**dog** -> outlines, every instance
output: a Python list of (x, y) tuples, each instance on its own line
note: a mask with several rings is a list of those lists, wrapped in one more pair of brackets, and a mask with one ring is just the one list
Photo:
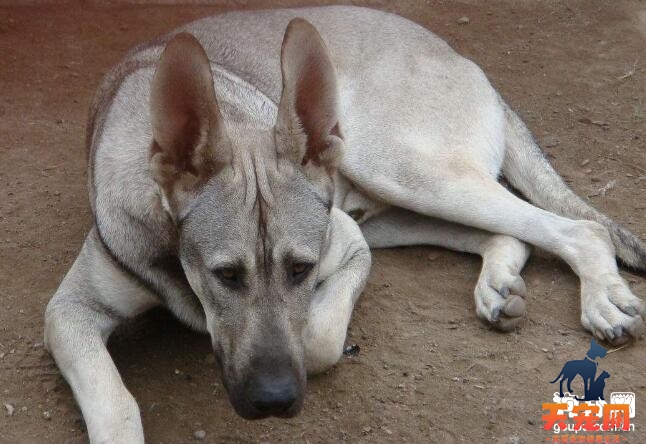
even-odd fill
[(582, 377), (584, 385), (584, 398), (576, 400), (596, 400), (596, 398), (590, 398), (589, 393), (594, 382), (598, 364), (596, 361), (596, 357), (604, 358), (608, 352), (604, 348), (597, 344), (595, 340), (591, 338), (590, 348), (587, 353), (585, 358), (581, 360), (572, 360), (565, 363), (560, 373), (551, 383), (556, 383), (560, 378), (560, 396), (564, 397), (563, 388), (563, 383), (567, 380), (567, 388), (569, 393), (572, 393), (571, 382), (577, 375)]
[[(144, 435), (137, 403), (124, 385), (104, 343), (117, 325), (155, 306), (165, 306), (183, 322), (209, 335), (232, 406), (243, 418), (291, 417), (302, 407), (307, 375), (321, 372), (338, 362), (355, 302), (364, 288), (371, 265), (370, 248), (428, 244), (481, 255), (484, 261), (475, 292), (476, 316), (504, 332), (515, 329), (524, 318), (526, 289), (520, 274), (533, 244), (564, 259), (581, 278), (581, 324), (597, 338), (619, 344), (642, 334), (646, 310), (618, 273), (616, 257), (632, 268), (646, 270), (646, 244), (575, 195), (551, 167), (525, 125), (493, 88), (480, 68), (453, 51), (444, 41), (422, 27), (396, 15), (363, 8), (336, 6), (320, 8), (235, 12), (198, 20), (131, 51), (103, 80), (92, 104), (87, 130), (89, 193), (94, 223), (77, 258), (48, 305), (45, 314), (45, 342), (81, 407), (91, 442), (143, 442)], [(529, 201), (522, 200), (498, 182), (501, 175)]]

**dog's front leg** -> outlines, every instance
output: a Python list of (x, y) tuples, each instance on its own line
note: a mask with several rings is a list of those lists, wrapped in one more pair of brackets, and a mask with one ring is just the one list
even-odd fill
[(88, 236), (80, 254), (47, 307), (45, 317), (45, 344), (71, 387), (84, 416), (91, 443), (143, 443), (144, 439), (139, 410), (134, 398), (125, 387), (105, 345), (110, 334), (120, 321), (136, 315), (157, 304), (157, 299), (114, 262), (98, 239), (93, 228)]
[(325, 250), (319, 266), (319, 278), (316, 291), (310, 306), (309, 318), (304, 337), (307, 370), (309, 374), (316, 374), (324, 371), (336, 363), (341, 356), (348, 326), (355, 303), (364, 288), (371, 267), (371, 257), (369, 248), (363, 237), (360, 228), (353, 219), (340, 210), (333, 208), (331, 212), (331, 218)]

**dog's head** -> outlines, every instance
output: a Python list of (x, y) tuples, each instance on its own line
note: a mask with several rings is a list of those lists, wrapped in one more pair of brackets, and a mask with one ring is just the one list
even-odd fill
[(602, 346), (600, 346), (592, 337), (591, 341), (590, 348), (587, 354), (587, 355), (590, 359), (594, 360), (598, 357), (603, 358), (606, 356), (607, 352)]
[(178, 34), (166, 45), (151, 85), (151, 110), (153, 141), (150, 156), (151, 171), (159, 187), (162, 202), (177, 228), (180, 259), (189, 283), (203, 306), (207, 326), (231, 401), (238, 413), (247, 418), (294, 415), (301, 409), (306, 381), (303, 339), (311, 299), (315, 289), (319, 261), (326, 241), (332, 186), (330, 175), (341, 152), (343, 143), (338, 125), (337, 96), (334, 72), (324, 44), (317, 32), (309, 23), (297, 19), (288, 26), (282, 48), (283, 93), (274, 130), (264, 130), (224, 118), (216, 100), (214, 83), (207, 55), (197, 40), (189, 34)]

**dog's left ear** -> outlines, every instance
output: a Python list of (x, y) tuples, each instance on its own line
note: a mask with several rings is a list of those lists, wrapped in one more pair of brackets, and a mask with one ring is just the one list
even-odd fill
[(283, 90), (278, 112), (275, 134), (278, 153), (286, 156), (296, 163), (305, 166), (311, 162), (314, 166), (335, 167), (342, 153), (343, 141), (339, 126), (338, 97), (335, 71), (324, 42), (312, 24), (301, 18), (296, 18), (291, 21), (287, 27), (282, 45), (281, 56), (281, 65), (283, 80)]

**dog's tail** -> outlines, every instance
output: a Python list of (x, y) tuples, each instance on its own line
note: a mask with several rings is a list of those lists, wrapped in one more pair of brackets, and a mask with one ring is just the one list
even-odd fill
[(563, 372), (561, 372), (557, 377), (556, 379), (550, 382), (550, 383), (554, 383), (560, 379), (561, 377), (562, 375), (563, 377)]
[(572, 191), (548, 162), (529, 130), (516, 113), (505, 104), (506, 124), (506, 153), (503, 168), (504, 175), (511, 185), (519, 191), (531, 202), (540, 207), (559, 215), (573, 219), (584, 219), (598, 222), (607, 228), (620, 260), (627, 266), (643, 272), (646, 271), (646, 244), (631, 232), (591, 206)]

